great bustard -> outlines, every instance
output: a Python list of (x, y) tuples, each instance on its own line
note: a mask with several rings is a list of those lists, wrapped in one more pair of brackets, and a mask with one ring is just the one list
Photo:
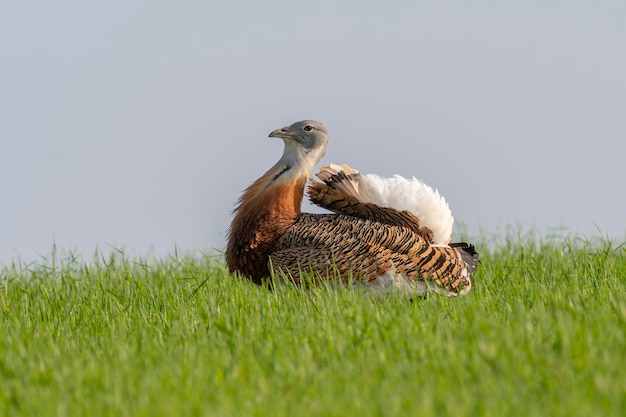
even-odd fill
[(420, 295), (430, 288), (451, 295), (465, 294), (470, 290), (472, 274), (478, 262), (478, 255), (471, 244), (450, 242), (454, 220), (446, 202), (437, 191), (417, 180), (399, 177), (383, 178), (373, 175), (363, 175), (346, 165), (332, 165), (322, 168), (317, 175), (321, 181), (311, 180), (306, 193), (312, 202), (335, 213), (315, 214), (301, 212), (301, 204), (306, 184), (314, 167), (326, 153), (329, 135), (323, 124), (312, 120), (304, 120), (271, 132), (269, 136), (281, 138), (285, 145), (284, 153), (278, 162), (244, 191), (235, 210), (228, 237), (226, 260), (230, 271), (237, 272), (259, 284), (271, 275), (270, 267), (297, 283), (304, 279), (321, 280), (338, 277), (345, 281), (350, 277), (358, 284), (380, 291), (398, 291)]

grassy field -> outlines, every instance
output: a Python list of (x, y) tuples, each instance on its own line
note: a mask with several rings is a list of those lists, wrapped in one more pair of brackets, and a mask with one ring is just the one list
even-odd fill
[(623, 416), (626, 409), (626, 248), (606, 240), (550, 239), (538, 245), (532, 236), (508, 239), (480, 247), (482, 259), (471, 294), (457, 300), (435, 296), (412, 302), (396, 297), (377, 298), (355, 291), (317, 289), (306, 292), (288, 286), (272, 292), (228, 275), (219, 256), (175, 254), (162, 260), (129, 259), (122, 252), (86, 260), (58, 253), (36, 264), (6, 267), (0, 276), (0, 416), (356, 416)]

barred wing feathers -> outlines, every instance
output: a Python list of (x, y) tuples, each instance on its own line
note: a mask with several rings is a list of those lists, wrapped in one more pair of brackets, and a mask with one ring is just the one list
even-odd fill
[(316, 175), (322, 182), (312, 180), (307, 191), (310, 200), (315, 204), (337, 213), (372, 219), (389, 224), (401, 224), (416, 231), (432, 244), (447, 245), (451, 239), (454, 221), (449, 205), (439, 192), (416, 178), (408, 179), (397, 175), (390, 178), (384, 178), (374, 174), (363, 175), (357, 170), (345, 165), (332, 164), (321, 168)]
[(323, 215), (302, 213), (295, 222), (278, 241), (274, 252), (270, 254), (271, 267), (285, 274), (295, 281), (300, 282), (303, 277), (310, 277), (311, 272), (320, 279), (335, 274), (344, 278), (352, 274), (356, 281), (376, 286), (378, 279), (392, 275), (394, 280), (405, 280), (415, 285), (419, 281), (430, 281), (450, 295), (464, 294), (471, 289), (471, 277), (464, 262), (455, 248), (444, 246), (434, 246), (413, 231), (406, 227), (383, 224), (379, 222), (340, 214), (331, 214)]

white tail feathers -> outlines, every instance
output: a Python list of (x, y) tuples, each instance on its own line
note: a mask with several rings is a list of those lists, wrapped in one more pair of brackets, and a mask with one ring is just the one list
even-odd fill
[(317, 175), (321, 180), (326, 181), (332, 176), (342, 173), (340, 181), (333, 184), (335, 188), (345, 194), (354, 196), (363, 202), (371, 203), (400, 210), (408, 210), (420, 220), (420, 226), (429, 228), (433, 233), (433, 244), (446, 245), (450, 242), (453, 230), (454, 220), (448, 204), (443, 196), (436, 190), (414, 177), (410, 179), (397, 175), (387, 178), (372, 174), (361, 175), (359, 171), (345, 165), (332, 164), (321, 169)]

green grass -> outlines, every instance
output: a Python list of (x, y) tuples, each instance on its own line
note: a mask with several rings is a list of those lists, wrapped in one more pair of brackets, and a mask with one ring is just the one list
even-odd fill
[(129, 259), (122, 252), (85, 261), (68, 254), (57, 254), (36, 264), (6, 267), (0, 275), (0, 416), (249, 416), (397, 416), (622, 416), (626, 407), (626, 249), (607, 240), (551, 239), (538, 245), (532, 236), (479, 247), (483, 258), (469, 295), (455, 299), (434, 296), (412, 302), (397, 297), (375, 298), (356, 291), (315, 289), (306, 292), (288, 286), (273, 292), (228, 275), (220, 258), (206, 255), (176, 255), (160, 260)]

